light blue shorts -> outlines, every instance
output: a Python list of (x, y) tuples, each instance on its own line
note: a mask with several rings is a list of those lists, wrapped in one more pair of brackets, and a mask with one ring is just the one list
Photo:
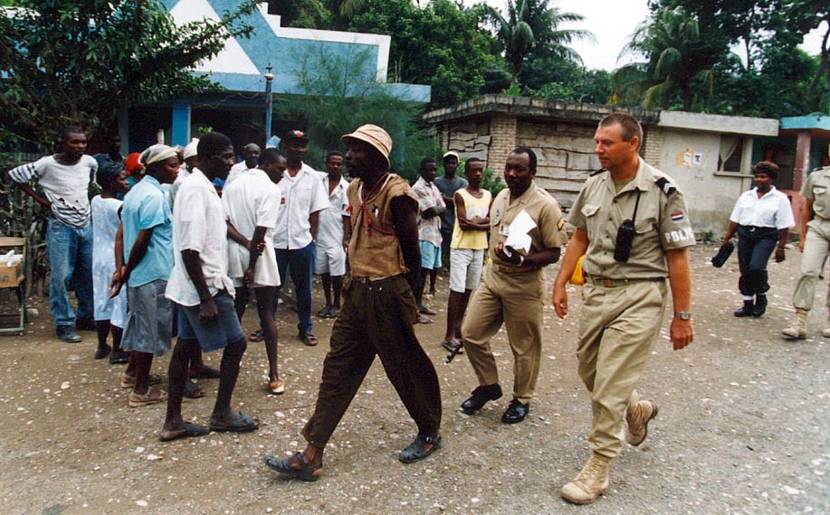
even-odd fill
[(442, 256), (441, 247), (424, 240), (419, 241), (421, 256), (421, 268), (432, 270), (435, 269), (440, 269), (442, 262)]

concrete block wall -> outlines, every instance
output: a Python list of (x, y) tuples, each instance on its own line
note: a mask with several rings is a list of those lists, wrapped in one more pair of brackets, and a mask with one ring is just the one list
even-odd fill
[(506, 114), (497, 114), (490, 119), (489, 127), (490, 143), (487, 159), (487, 166), (498, 173), (502, 173), (508, 156), (513, 149), (517, 146), (517, 129), (518, 121), (516, 115)]
[(661, 159), (663, 146), (665, 139), (665, 130), (658, 127), (649, 127), (645, 132), (644, 137), (644, 141), (640, 151), (645, 161), (654, 166), (659, 168), (661, 165)]
[(528, 120), (519, 120), (516, 144), (529, 147), (538, 155), (536, 183), (552, 194), (565, 209), (571, 206), (583, 184), (592, 172), (600, 168), (599, 162), (595, 156), (593, 137), (595, 130), (595, 125), (574, 124), (562, 122), (543, 122)]

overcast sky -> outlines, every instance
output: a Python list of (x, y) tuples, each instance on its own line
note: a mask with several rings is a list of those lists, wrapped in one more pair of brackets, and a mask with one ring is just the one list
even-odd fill
[[(579, 53), (588, 68), (599, 68), (611, 70), (631, 59), (618, 62), (619, 53), (638, 25), (648, 16), (647, 0), (554, 0), (553, 4), (563, 11), (581, 14), (585, 17), (584, 21), (569, 27), (590, 30), (596, 37), (596, 42), (578, 42), (572, 46)], [(821, 31), (817, 29), (808, 35), (802, 48), (813, 54), (818, 54), (820, 49)], [(501, 9), (505, 13), (506, 0), (486, 0), (486, 3)], [(481, 0), (464, 0), (465, 5), (474, 5)]]

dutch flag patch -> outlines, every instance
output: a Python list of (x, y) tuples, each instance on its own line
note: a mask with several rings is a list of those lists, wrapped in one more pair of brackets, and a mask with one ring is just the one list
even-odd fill
[(681, 211), (676, 211), (671, 213), (671, 220), (674, 222), (679, 222), (685, 219), (685, 214)]

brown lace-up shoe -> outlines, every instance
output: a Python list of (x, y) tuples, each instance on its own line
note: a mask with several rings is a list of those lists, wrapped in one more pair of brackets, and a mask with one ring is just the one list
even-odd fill
[(628, 425), (627, 436), (627, 442), (633, 446), (638, 446), (644, 441), (647, 435), (648, 425), (649, 421), (655, 418), (658, 413), (658, 408), (656, 404), (651, 401), (643, 400), (629, 406), (626, 413), (626, 420)]

